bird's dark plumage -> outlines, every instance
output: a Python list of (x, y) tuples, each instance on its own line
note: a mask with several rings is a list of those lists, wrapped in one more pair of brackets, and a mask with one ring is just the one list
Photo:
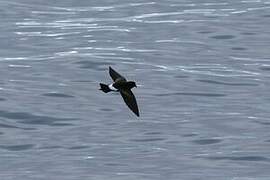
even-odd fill
[(110, 67), (109, 68), (109, 73), (114, 82), (118, 79), (119, 81), (121, 79), (126, 81), (127, 80), (113, 69)]
[(111, 90), (108, 85), (101, 83), (100, 84), (100, 90), (101, 90), (105, 93), (107, 93), (111, 91)]
[(109, 73), (114, 82), (113, 84), (108, 85), (100, 83), (100, 90), (101, 90), (106, 93), (110, 92), (111, 91), (119, 91), (124, 101), (131, 111), (132, 110), (138, 117), (139, 115), (139, 111), (136, 99), (134, 95), (131, 90), (133, 87), (137, 87), (135, 82), (131, 81), (128, 81), (121, 75), (113, 69), (110, 66), (109, 69)]
[(137, 104), (136, 99), (134, 95), (131, 90), (124, 90), (120, 91), (120, 93), (128, 107), (139, 117), (139, 110)]

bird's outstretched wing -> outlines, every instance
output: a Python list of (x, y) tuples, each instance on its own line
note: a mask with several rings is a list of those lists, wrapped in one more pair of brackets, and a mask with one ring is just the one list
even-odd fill
[(127, 106), (139, 117), (139, 110), (138, 108), (136, 99), (134, 95), (131, 90), (121, 90), (120, 93), (124, 100)]
[(126, 80), (123, 76), (118, 73), (113, 69), (110, 67), (109, 68), (109, 73), (111, 77), (113, 80), (114, 81), (118, 80), (116, 79), (121, 79), (126, 81)]

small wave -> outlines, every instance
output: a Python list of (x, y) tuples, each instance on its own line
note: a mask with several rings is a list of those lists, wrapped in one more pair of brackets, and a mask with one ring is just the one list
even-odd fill
[(28, 59), (28, 57), (0, 57), (0, 61), (11, 61), (24, 60)]
[(214, 156), (212, 157), (207, 157), (207, 159), (214, 160), (224, 160), (239, 161), (246, 161), (261, 162), (269, 162), (269, 158), (261, 156)]
[(181, 40), (177, 38), (173, 38), (175, 39), (167, 39), (161, 40), (163, 39), (159, 40), (157, 40), (154, 42), (161, 43), (178, 43), (189, 44), (193, 44), (206, 45), (204, 42), (200, 41), (189, 41)]
[(237, 10), (239, 11), (235, 11), (229, 12), (232, 14), (240, 14), (248, 12), (245, 10)]
[(265, 59), (261, 58), (257, 58), (245, 57), (241, 57), (231, 56), (229, 57), (233, 60), (242, 61), (252, 61), (257, 63), (260, 62), (270, 62), (270, 59), (268, 58), (263, 58)]
[(160, 141), (167, 140), (164, 138), (146, 138), (142, 139), (133, 139), (130, 141), (139, 142), (147, 142)]
[(236, 38), (235, 37), (234, 35), (218, 35), (216, 36), (211, 36), (211, 38), (224, 40)]
[(270, 65), (263, 65), (265, 66), (261, 66), (260, 69), (264, 71), (270, 71)]
[[(120, 47), (109, 47), (111, 48), (103, 47), (81, 47), (75, 48), (73, 49), (80, 50), (89, 50), (106, 51), (114, 51), (131, 52), (143, 52), (141, 53), (148, 52), (155, 52), (159, 50), (151, 49), (146, 49), (126, 48), (122, 46), (118, 46)], [(103, 54), (97, 53), (92, 53), (92, 55), (101, 55)], [(116, 55), (114, 54), (104, 54), (107, 55)]]
[(75, 64), (77, 64), (81, 67), (79, 68), (88, 69), (99, 70), (103, 70), (107, 69), (107, 68), (110, 64), (111, 66), (115, 64), (111, 62), (107, 62), (91, 61), (78, 61), (80, 62), (75, 62)]
[(194, 96), (209, 97), (223, 97), (228, 95), (225, 94), (211, 93), (195, 92), (191, 92), (187, 93), (183, 92), (177, 92), (175, 93), (167, 93), (159, 94), (155, 94), (155, 96)]
[(182, 135), (184, 137), (194, 137), (199, 135), (195, 133), (190, 133)]
[(220, 3), (203, 3), (204, 6), (220, 6), (227, 5), (230, 3), (226, 3), (222, 2)]
[(30, 68), (33, 66), (28, 65), (14, 64), (9, 64), (8, 67), (15, 68)]
[(90, 147), (85, 145), (82, 145), (78, 146), (73, 146), (66, 149), (73, 150), (75, 150), (86, 149)]
[[(17, 123), (27, 124), (46, 125), (53, 126), (58, 123), (60, 122), (60, 123), (68, 121), (72, 121), (75, 119), (73, 118), (61, 118), (46, 116), (39, 115), (35, 115), (30, 113), (22, 112), (12, 112), (1, 110), (0, 113), (0, 117), (10, 119), (16, 120), (19, 122)], [(72, 125), (71, 122), (70, 125)]]
[(73, 98), (74, 96), (62, 93), (52, 92), (48, 92), (50, 93), (45, 93), (41, 95), (49, 97), (64, 98)]
[(270, 9), (270, 7), (268, 6), (264, 7), (260, 7), (254, 8), (249, 8), (246, 10), (251, 11), (262, 10), (266, 9)]
[(213, 84), (220, 85), (236, 86), (258, 86), (258, 84), (252, 83), (241, 83), (243, 82), (239, 83), (241, 82), (237, 83), (227, 82), (212, 80), (208, 80), (198, 79), (200, 80), (196, 80), (200, 82)]
[(28, 150), (33, 148), (35, 146), (32, 144), (25, 144), (21, 145), (0, 145), (0, 148), (3, 149), (10, 151), (23, 151)]
[(206, 145), (219, 143), (223, 141), (220, 139), (200, 139), (198, 140), (193, 140), (192, 142), (196, 144), (202, 145)]
[(230, 49), (234, 50), (241, 51), (247, 50), (247, 48), (243, 47), (233, 47)]
[(133, 3), (123, 4), (108, 6), (102, 6), (86, 7), (52, 7), (57, 10), (62, 10), (75, 13), (77, 12), (81, 12), (98, 11), (114, 11), (119, 8), (126, 8), (130, 7), (143, 6), (157, 4), (154, 2), (147, 2), (143, 3), (144, 2), (140, 3)]
[(161, 135), (163, 133), (159, 132), (153, 131), (155, 132), (147, 132), (143, 134), (145, 135)]
[(178, 65), (173, 66), (161, 65), (157, 65), (151, 64), (151, 65), (160, 69), (164, 71), (177, 71), (177, 70), (189, 73), (196, 74), (200, 74), (212, 76), (228, 77), (232, 77), (251, 76), (256, 76), (260, 75), (260, 73), (252, 71), (245, 70), (235, 69), (221, 65), (222, 64), (197, 64), (189, 66), (176, 66)]
[(2, 128), (15, 129), (29, 130), (35, 130), (35, 128), (25, 128), (13, 125), (6, 124), (2, 123), (0, 123), (0, 127)]
[(71, 50), (73, 51), (59, 52), (55, 53), (56, 56), (68, 56), (73, 55), (78, 53), (78, 51)]
[(54, 145), (50, 146), (42, 146), (36, 147), (41, 150), (45, 150), (50, 149), (48, 150), (57, 149), (63, 149), (63, 147), (58, 145)]
[(43, 15), (49, 15), (47, 14), (52, 15), (73, 15), (77, 13), (73, 12), (68, 12), (54, 11), (31, 11), (32, 14)]
[(107, 108), (100, 108), (97, 110), (104, 112), (113, 112), (114, 110), (115, 109)]
[(243, 0), (240, 2), (245, 3), (257, 3), (262, 1), (260, 0)]
[(29, 61), (39, 61), (48, 60), (55, 59), (55, 56), (47, 56), (43, 55), (45, 56), (36, 56), (20, 57), (0, 57), (0, 61), (24, 61), (22, 62)]
[(76, 34), (80, 34), (82, 32), (76, 32), (60, 33), (56, 33), (40, 32), (15, 32), (16, 34), (24, 36), (29, 36), (29, 37), (33, 36), (42, 37), (52, 37), (67, 36)]

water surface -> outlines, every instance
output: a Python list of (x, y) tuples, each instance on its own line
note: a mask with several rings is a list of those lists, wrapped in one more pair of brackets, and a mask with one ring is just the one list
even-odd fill
[[(4, 180), (18, 180), (55, 179), (64, 180), (113, 179), (117, 180), (136, 179), (165, 179), (248, 180), (269, 180), (270, 152), (269, 114), (270, 70), (269, 35), (270, 0), (224, 1), (191, 0), (141, 1), (82, 1), (0, 0), (1, 29), (0, 40), (0, 157), (0, 177)], [(125, 105), (119, 94), (104, 94), (98, 90), (98, 82), (111, 82), (107, 66), (111, 66), (129, 79), (136, 81), (140, 86), (134, 90), (142, 116), (138, 119)]]

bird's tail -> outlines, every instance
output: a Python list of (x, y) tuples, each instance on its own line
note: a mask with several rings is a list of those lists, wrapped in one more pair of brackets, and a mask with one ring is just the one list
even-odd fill
[(98, 90), (104, 91), (102, 92), (107, 93), (111, 91), (111, 90), (108, 85), (100, 83), (100, 89)]

